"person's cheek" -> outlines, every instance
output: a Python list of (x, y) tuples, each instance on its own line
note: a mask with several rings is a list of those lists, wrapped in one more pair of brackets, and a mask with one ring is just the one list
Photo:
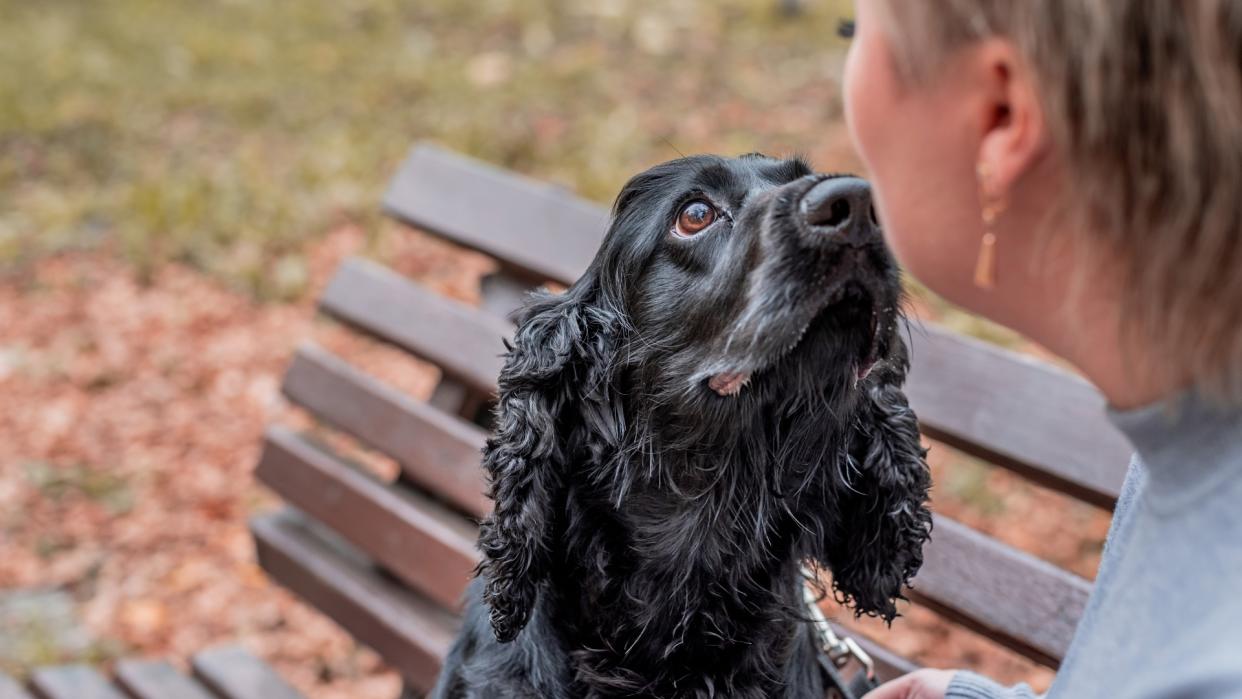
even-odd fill
[(867, 168), (872, 169), (869, 156), (870, 152), (869, 114), (874, 110), (868, 102), (871, 96), (866, 88), (869, 69), (867, 64), (866, 47), (862, 42), (862, 35), (856, 37), (848, 52), (843, 77), (844, 112), (847, 128), (855, 147)]
[(873, 186), (876, 207), (884, 226), (886, 239), (900, 261), (908, 265), (906, 258), (910, 253), (904, 233), (907, 229), (901, 215), (903, 186), (899, 179), (903, 173), (902, 163), (893, 161), (894, 156), (900, 158), (902, 134), (896, 123), (901, 112), (897, 107), (894, 67), (886, 52), (882, 35), (873, 33), (874, 29), (863, 27), (851, 47), (847, 58), (843, 80), (844, 110), (849, 132)]

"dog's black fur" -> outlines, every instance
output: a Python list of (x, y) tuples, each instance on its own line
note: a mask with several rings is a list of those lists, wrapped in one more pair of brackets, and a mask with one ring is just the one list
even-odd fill
[[(824, 688), (801, 594), (803, 561), (831, 569), (834, 593), (861, 613), (893, 619), (903, 586), (919, 568), (931, 525), (925, 505), (929, 479), (915, 419), (900, 389), (908, 366), (899, 332), (900, 275), (870, 212), (853, 211), (854, 222), (829, 234), (808, 224), (799, 202), (821, 180), (803, 161), (750, 157), (692, 156), (660, 165), (631, 179), (616, 201), (612, 226), (588, 271), (563, 295), (540, 294), (524, 309), (500, 379), (497, 428), (484, 453), (495, 511), (482, 525), (480, 574), (469, 594), (465, 626), (446, 663), (434, 697), (697, 697), (824, 697)], [(719, 213), (715, 223), (691, 238), (673, 234), (678, 213), (692, 199), (707, 202)]]

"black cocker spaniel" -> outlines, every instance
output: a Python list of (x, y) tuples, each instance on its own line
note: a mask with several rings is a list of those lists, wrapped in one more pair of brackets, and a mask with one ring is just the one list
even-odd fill
[(881, 237), (866, 182), (852, 177), (813, 174), (803, 160), (693, 156), (659, 165), (631, 179), (616, 201), (612, 225), (593, 263), (577, 283), (561, 295), (538, 294), (522, 312), (500, 379), (496, 431), (484, 453), (495, 510), (482, 525), (480, 574), (468, 593), (466, 621), (432, 696), (563, 699), (618, 697), (710, 697), (823, 699), (824, 686), (801, 592), (803, 562), (828, 568), (836, 596), (860, 613), (893, 619), (896, 600), (919, 567), (932, 522), (926, 506), (929, 478), (915, 418), (901, 390), (909, 362), (899, 328), (901, 289), (898, 269)]

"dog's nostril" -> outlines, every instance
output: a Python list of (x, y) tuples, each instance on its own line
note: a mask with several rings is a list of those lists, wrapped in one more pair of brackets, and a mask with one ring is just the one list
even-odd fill
[(851, 212), (849, 204), (845, 199), (840, 199), (832, 202), (829, 208), (828, 217), (816, 225), (822, 225), (836, 227), (848, 221)]
[(874, 204), (873, 204), (868, 207), (869, 219), (872, 225), (877, 229), (881, 227), (876, 210)]
[(875, 226), (876, 218), (872, 205), (869, 186), (866, 181), (852, 177), (834, 177), (819, 182), (804, 195), (800, 204), (801, 212), (807, 224), (817, 229), (834, 230), (844, 230), (852, 223), (861, 223), (868, 220)]

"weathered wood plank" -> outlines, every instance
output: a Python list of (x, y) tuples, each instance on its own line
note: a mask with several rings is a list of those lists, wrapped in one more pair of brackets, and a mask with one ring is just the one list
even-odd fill
[(116, 684), (134, 699), (218, 699), (201, 685), (181, 673), (169, 663), (161, 661), (133, 660), (118, 661), (115, 671)]
[(926, 435), (984, 459), (1013, 470), (1030, 479), (1102, 507), (1112, 508), (1128, 467), (1131, 447), (1106, 418), (1104, 397), (1084, 381), (1045, 362), (970, 339), (932, 325), (911, 328), (912, 369), (906, 391)]
[(531, 291), (531, 286), (522, 280), (502, 272), (485, 276), (480, 282), (481, 308), (496, 316), (503, 318), (509, 318), (526, 303)]
[(235, 646), (229, 646), (202, 651), (193, 657), (192, 666), (195, 677), (222, 699), (304, 699), (303, 695), (292, 687), (263, 662), (243, 649)]
[(571, 283), (591, 261), (608, 226), (608, 211), (561, 188), (531, 179), (429, 144), (417, 144), (404, 161), (383, 198), (384, 211), (402, 221), (489, 255), (534, 283), (550, 280)]
[(1091, 589), (1090, 582), (1026, 553), (1016, 550), (963, 524), (937, 515), (931, 540), (924, 551), (925, 562), (910, 591), (911, 598), (1043, 664), (1056, 667), (1069, 645)]
[(37, 669), (33, 672), (30, 679), (30, 687), (34, 694), (41, 699), (127, 699), (124, 695), (110, 684), (103, 676), (91, 668), (83, 665), (73, 665)]
[(0, 672), (0, 699), (30, 699), (31, 695), (26, 692), (16, 681), (4, 674)]
[(344, 322), (400, 347), (439, 366), (446, 374), (484, 392), (490, 392), (502, 365), (503, 339), (511, 333), (512, 324), (479, 310), (436, 294), (381, 265), (357, 257), (344, 261), (320, 301), (322, 310)]
[(409, 480), (466, 512), (479, 517), (490, 509), (490, 502), (484, 494), (479, 477), (480, 453), (485, 441), (485, 432), (474, 426), (413, 398), (358, 369), (318, 346), (307, 343), (299, 348), (284, 381), (283, 392), (294, 402), (307, 409), (322, 421), (355, 437), (365, 444), (394, 458), (401, 466)]
[(427, 691), (433, 685), (441, 664), (456, 634), (459, 622), (440, 607), (378, 572), (369, 562), (327, 530), (297, 514), (288, 512), (254, 519), (251, 525), (261, 565), (272, 578), (333, 619), (355, 638), (372, 648), (416, 687)]
[(271, 427), (268, 432), (259, 466), (255, 469), (258, 479), (299, 509), (326, 524), (351, 543), (369, 553), (405, 582), (446, 608), (453, 609), (459, 604), (464, 584), (478, 561), (474, 545), (477, 533), (464, 518), (413, 492), (382, 482), (283, 427)]

